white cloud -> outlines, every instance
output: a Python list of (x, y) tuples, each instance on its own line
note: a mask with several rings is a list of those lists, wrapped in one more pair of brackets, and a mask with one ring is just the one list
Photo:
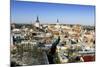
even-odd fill
[(59, 3), (65, 3), (76, 4), (89, 5), (95, 5), (96, 1), (95, 3), (95, 0), (17, 0), (20, 1), (35, 1), (42, 2), (46, 2)]

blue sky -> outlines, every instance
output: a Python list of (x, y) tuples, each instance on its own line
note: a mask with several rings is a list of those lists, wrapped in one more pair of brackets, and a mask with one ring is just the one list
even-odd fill
[(85, 5), (84, 6), (82, 5), (66, 4), (62, 4), (52, 3), (53, 4), (49, 3), (45, 3), (35, 2), (29, 2), (17, 1), (13, 0), (15, 1), (11, 1), (11, 20), (16, 23), (35, 23), (37, 15), (38, 17), (39, 15), (40, 23), (49, 23), (53, 24), (51, 23), (56, 23), (56, 21), (58, 18), (60, 22), (58, 23), (65, 24), (78, 24), (91, 25), (95, 24), (95, 18), (94, 20), (95, 16), (95, 6)]

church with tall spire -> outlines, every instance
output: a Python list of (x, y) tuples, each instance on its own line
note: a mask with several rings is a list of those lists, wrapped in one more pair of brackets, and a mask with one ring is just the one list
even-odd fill
[(57, 24), (59, 24), (59, 20), (57, 18)]
[(40, 20), (39, 22), (39, 17), (37, 16), (36, 22), (38, 22), (39, 24)]
[(58, 29), (60, 28), (59, 20), (57, 19), (55, 27)]
[(35, 23), (36, 28), (37, 27), (40, 27), (40, 21), (38, 15)]

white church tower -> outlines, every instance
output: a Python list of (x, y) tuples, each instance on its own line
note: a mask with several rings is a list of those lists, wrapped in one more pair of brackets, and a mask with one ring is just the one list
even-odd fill
[(35, 25), (36, 27), (40, 27), (40, 23), (38, 15), (36, 21)]
[(56, 29), (60, 29), (60, 26), (58, 18), (57, 21), (56, 26), (55, 24)]

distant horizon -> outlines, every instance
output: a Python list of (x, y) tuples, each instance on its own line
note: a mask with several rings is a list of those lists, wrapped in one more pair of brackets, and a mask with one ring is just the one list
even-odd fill
[[(95, 24), (88, 25), (82, 24), (78, 24), (74, 23), (76, 24), (65, 23), (65, 25), (77, 25), (88, 26), (95, 26)], [(34, 23), (16, 23), (12, 22), (11, 24), (36, 24)], [(51, 24), (51, 23), (39, 23), (42, 24)], [(64, 23), (63, 24), (59, 23), (59, 24), (63, 25)], [(57, 23), (53, 23), (52, 24), (56, 24)]]
[(11, 23), (26, 24), (30, 24), (35, 23), (37, 15), (38, 16), (39, 16), (40, 23), (43, 24), (56, 24), (57, 20), (58, 18), (59, 20), (59, 24), (74, 24), (89, 25), (95, 25), (95, 6), (82, 5), (68, 4), (63, 4), (51, 3), (35, 2), (25, 2), (13, 0), (11, 0)]

